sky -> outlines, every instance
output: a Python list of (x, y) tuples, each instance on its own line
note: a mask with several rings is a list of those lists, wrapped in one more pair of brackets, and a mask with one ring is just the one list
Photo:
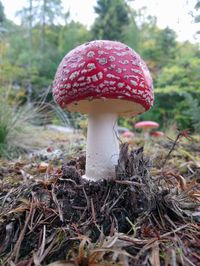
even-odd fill
[[(188, 40), (192, 42), (200, 42), (200, 38), (195, 38), (195, 33), (198, 29), (199, 25), (195, 24), (191, 15), (191, 11), (194, 11), (194, 8), (196, 0), (136, 0), (131, 2), (131, 6), (136, 10), (142, 7), (146, 6), (147, 10), (146, 12), (151, 15), (157, 17), (157, 23), (160, 28), (164, 28), (168, 26), (177, 32), (179, 42)], [(95, 19), (94, 7), (96, 3), (96, 0), (62, 0), (63, 4), (64, 11), (70, 11), (71, 17), (73, 19), (80, 22), (89, 27), (91, 26)], [(27, 0), (1, 0), (2, 3), (5, 9), (5, 13), (8, 18), (15, 21), (17, 23), (19, 23), (19, 19), (17, 19), (15, 15), (16, 11), (20, 10), (27, 2)]]

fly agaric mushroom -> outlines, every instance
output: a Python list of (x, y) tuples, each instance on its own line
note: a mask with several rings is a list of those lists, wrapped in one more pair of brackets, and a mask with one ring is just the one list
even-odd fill
[(150, 129), (159, 127), (159, 124), (157, 122), (149, 121), (140, 121), (142, 122), (138, 122), (135, 124), (135, 128)]
[(135, 128), (137, 129), (141, 129), (139, 128), (143, 129), (144, 133), (145, 140), (146, 138), (147, 140), (149, 136), (148, 132), (150, 129), (159, 127), (159, 124), (157, 122), (149, 121), (140, 121), (142, 122), (138, 122), (135, 124)]
[(150, 133), (151, 136), (156, 137), (163, 137), (164, 136), (164, 132), (160, 131), (154, 131)]
[(134, 133), (130, 131), (127, 131), (123, 133), (122, 136), (122, 137), (127, 138), (133, 138), (134, 137)]
[(118, 116), (135, 116), (148, 110), (153, 104), (153, 88), (151, 76), (146, 65), (137, 53), (126, 45), (116, 41), (98, 40), (81, 45), (74, 49), (65, 56), (58, 67), (53, 84), (53, 93), (55, 101), (62, 107), (72, 112), (79, 112), (84, 114), (88, 114), (88, 125), (86, 151), (86, 172), (84, 177), (90, 180), (111, 179), (115, 177), (115, 167), (118, 163), (119, 151), (119, 144), (117, 138), (117, 120)]

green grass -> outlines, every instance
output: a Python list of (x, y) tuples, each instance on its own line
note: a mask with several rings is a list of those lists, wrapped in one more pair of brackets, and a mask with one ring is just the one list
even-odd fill
[(36, 102), (29, 105), (25, 105), (21, 106), (17, 104), (17, 98), (16, 100), (10, 97), (10, 91), (0, 87), (0, 157), (6, 157), (10, 159), (17, 157), (25, 153), (30, 153), (41, 148), (43, 139), (40, 136), (41, 130), (37, 129), (48, 123), (52, 123), (53, 119), (57, 119), (60, 124), (69, 125), (68, 119), (64, 112), (56, 107), (53, 103), (44, 101), (47, 98), (43, 98)]
[(1, 95), (0, 100), (0, 157), (12, 157), (16, 155), (23, 150), (29, 149), (27, 145), (24, 145), (25, 141), (26, 132), (31, 126), (31, 124), (37, 116), (37, 112), (36, 112), (35, 108), (31, 108), (26, 106), (18, 107), (9, 105), (7, 99)]

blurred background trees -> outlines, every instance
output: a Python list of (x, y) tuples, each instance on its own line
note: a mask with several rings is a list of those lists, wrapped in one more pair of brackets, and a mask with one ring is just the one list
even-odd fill
[(97, 17), (92, 28), (92, 38), (95, 39), (115, 40), (119, 40), (123, 41), (126, 37), (124, 33), (125, 29), (129, 24), (130, 23), (129, 14), (129, 10), (128, 6), (124, 0), (114, 0), (116, 1), (108, 0), (97, 0), (97, 3), (94, 9), (97, 15)]
[[(137, 51), (147, 63), (151, 71), (153, 77), (156, 97), (154, 108), (139, 119), (151, 119), (159, 122), (164, 126), (171, 124), (176, 124), (179, 128), (188, 127), (199, 132), (200, 127), (195, 115), (199, 111), (200, 101), (200, 50), (198, 45), (187, 42), (178, 42), (176, 34), (171, 28), (160, 29), (157, 25), (156, 18), (146, 14), (145, 8), (138, 10), (134, 10), (129, 6), (129, 1), (121, 0), (97, 0), (94, 10), (96, 14), (96, 18), (90, 30), (79, 22), (71, 21), (70, 12), (63, 14), (61, 0), (27, 0), (26, 6), (16, 14), (21, 18), (21, 24), (18, 25), (6, 18), (2, 4), (0, 1), (0, 91), (9, 90), (10, 94), (15, 96), (18, 104), (30, 103), (41, 97), (44, 93), (48, 93), (47, 101), (51, 100), (51, 85), (58, 65), (63, 56), (69, 51), (78, 45), (93, 39), (105, 39), (122, 41)], [(194, 9), (195, 21), (199, 22), (200, 1), (198, 0)], [(132, 125), (133, 121), (132, 119), (121, 120), (120, 123), (127, 126)], [(192, 98), (196, 104), (193, 104)]]
[[(200, 7), (200, 0), (197, 0), (196, 3), (195, 8), (196, 12), (195, 17), (195, 21), (196, 23), (200, 23), (200, 13), (199, 15)], [(200, 34), (200, 30), (199, 29), (198, 34)]]

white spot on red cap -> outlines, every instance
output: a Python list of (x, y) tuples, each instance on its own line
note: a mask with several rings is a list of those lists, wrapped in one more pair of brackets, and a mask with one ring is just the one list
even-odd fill
[(87, 68), (91, 70), (96, 69), (96, 67), (94, 63), (89, 63), (88, 65), (87, 63)]
[(107, 74), (106, 77), (108, 78), (119, 79), (121, 78), (117, 76), (112, 74)]
[(137, 86), (139, 84), (134, 80), (130, 80), (130, 82), (133, 86)]
[(105, 65), (107, 63), (107, 59), (105, 58), (97, 58), (97, 62), (98, 61), (100, 65)]
[(103, 77), (103, 73), (101, 72), (100, 71), (97, 75), (99, 79), (102, 79)]
[(80, 72), (79, 71), (75, 71), (74, 73), (73, 71), (69, 77), (69, 81), (70, 79), (71, 81), (75, 79), (79, 74)]
[(115, 57), (113, 56), (109, 56), (109, 61), (111, 62), (115, 61)]
[(122, 69), (121, 68), (117, 68), (116, 71), (118, 73), (122, 73)]
[(95, 55), (96, 54), (92, 51), (89, 51), (87, 54), (88, 59), (89, 58), (93, 58)]
[(85, 80), (85, 76), (82, 76), (79, 78), (78, 79), (79, 82)]
[(98, 81), (97, 75), (93, 75), (92, 78), (93, 83), (94, 82)]
[(118, 82), (120, 83), (117, 84), (118, 88), (123, 88), (125, 84), (123, 83)]

